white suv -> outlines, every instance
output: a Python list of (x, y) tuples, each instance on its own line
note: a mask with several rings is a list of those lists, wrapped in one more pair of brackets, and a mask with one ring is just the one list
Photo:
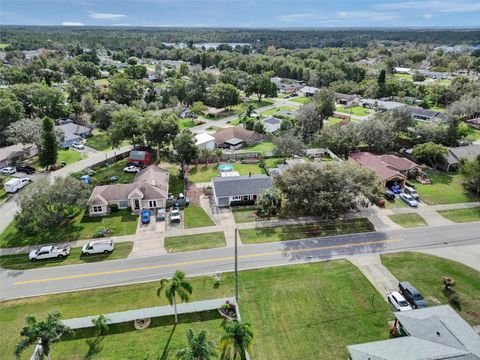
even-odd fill
[(398, 311), (403, 311), (412, 310), (412, 308), (405, 298), (398, 292), (392, 292), (387, 295), (388, 302)]

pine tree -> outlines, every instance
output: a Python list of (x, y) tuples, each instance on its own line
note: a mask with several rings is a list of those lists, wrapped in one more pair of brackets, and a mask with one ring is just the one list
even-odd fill
[(50, 118), (46, 117), (43, 120), (41, 144), (39, 151), (39, 160), (41, 166), (48, 167), (55, 164), (57, 160), (58, 152), (58, 146), (53, 122)]

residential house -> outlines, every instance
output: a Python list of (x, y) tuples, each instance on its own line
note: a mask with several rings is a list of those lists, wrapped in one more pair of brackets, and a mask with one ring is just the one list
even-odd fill
[(75, 125), (71, 119), (67, 119), (64, 124), (56, 125), (55, 128), (56, 129), (64, 132), (64, 138), (63, 142), (58, 145), (63, 148), (67, 148), (71, 147), (73, 143), (78, 142), (87, 137), (91, 135), (92, 131), (91, 128), (76, 124)]
[(149, 151), (132, 150), (129, 154), (129, 162), (135, 164), (143, 166), (149, 165), (151, 162), (151, 155)]
[(434, 111), (428, 109), (424, 109), (419, 107), (407, 106), (406, 108), (408, 112), (410, 112), (412, 116), (415, 120), (422, 121), (431, 121), (435, 119), (439, 119), (445, 121), (447, 120), (447, 116), (442, 112)]
[(212, 135), (215, 139), (215, 143), (218, 147), (227, 148), (233, 150), (238, 149), (245, 145), (252, 145), (257, 143), (261, 141), (261, 136), (255, 132), (246, 129), (240, 126), (236, 126), (223, 129), (217, 132)]
[(480, 117), (478, 118), (470, 119), (466, 121), (467, 125), (473, 128), (478, 129), (480, 130)]
[(412, 68), (404, 67), (394, 67), (393, 70), (394, 73), (403, 74), (412, 74), (413, 71)]
[(384, 187), (390, 186), (390, 185), (395, 183), (403, 187), (405, 183), (406, 176), (394, 169), (387, 163), (381, 160), (381, 158), (372, 154), (369, 152), (354, 152), (349, 154), (349, 160), (352, 160), (358, 163), (358, 164), (375, 172), (376, 174), (381, 180)]
[(87, 202), (90, 216), (103, 216), (109, 214), (111, 205), (116, 205), (120, 209), (124, 209), (131, 208), (133, 213), (138, 213), (146, 209), (150, 209), (165, 208), (168, 196), (169, 176), (168, 171), (157, 166), (152, 165), (137, 173), (132, 184), (116, 184), (100, 186), (96, 186)]
[(456, 147), (449, 147), (447, 154), (443, 157), (445, 157), (445, 162), (438, 167), (444, 170), (449, 171), (453, 169), (457, 169), (463, 159), (464, 160), (471, 161), (476, 159), (480, 154), (480, 145), (472, 145)]
[(204, 132), (195, 135), (195, 141), (196, 145), (200, 150), (207, 149), (213, 151), (215, 148), (215, 138), (209, 134), (208, 134)]
[(351, 360), (437, 360), (458, 359), (469, 360), (480, 359), (480, 337), (467, 322), (448, 305), (443, 305), (400, 312), (396, 312), (394, 326), (400, 336), (387, 340), (373, 342), (347, 346)]
[(214, 177), (212, 180), (212, 187), (215, 204), (218, 206), (229, 206), (232, 202), (239, 201), (251, 201), (255, 202), (262, 191), (271, 187), (272, 187), (272, 181), (269, 176), (261, 174), (262, 175), (252, 175), (223, 177)]
[(422, 172), (421, 166), (410, 160), (406, 158), (395, 156), (397, 155), (392, 155), (379, 155), (380, 160), (386, 163), (391, 168), (406, 176), (408, 178), (414, 178), (420, 175)]
[(363, 107), (373, 109), (379, 111), (384, 111), (405, 107), (406, 105), (402, 103), (393, 101), (389, 101), (373, 99), (363, 99), (362, 101), (362, 105)]
[(309, 97), (313, 97), (319, 90), (318, 88), (310, 86), (305, 86), (300, 89), (300, 92), (304, 94), (304, 96)]
[(272, 77), (270, 81), (276, 85), (279, 92), (288, 94), (296, 92), (303, 88), (304, 86), (301, 82), (296, 80), (286, 79), (278, 77)]
[(335, 99), (336, 103), (340, 105), (351, 106), (355, 106), (359, 104), (359, 98), (358, 96), (353, 94), (349, 94), (335, 93)]
[(275, 132), (280, 129), (281, 124), (282, 120), (275, 117), (268, 117), (260, 120), (264, 127), (266, 133), (271, 133)]
[(9, 146), (0, 148), (0, 168), (3, 167), (14, 165), (24, 160), (32, 157), (38, 154), (38, 149), (36, 145), (32, 144), (16, 144)]

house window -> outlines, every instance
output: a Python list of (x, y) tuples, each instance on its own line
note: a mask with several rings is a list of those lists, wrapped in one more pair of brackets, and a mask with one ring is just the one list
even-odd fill
[(242, 198), (242, 196), (233, 196), (233, 200), (241, 200)]
[(250, 199), (250, 196), (249, 195), (245, 195), (244, 197), (243, 195), (243, 200), (246, 201)]
[(119, 201), (118, 206), (120, 209), (124, 209), (128, 208), (129, 205), (128, 200), (124, 200), (126, 201)]
[(156, 200), (150, 200), (149, 203), (149, 207), (151, 208), (155, 208), (157, 207)]
[(102, 206), (97, 205), (93, 205), (95, 206), (92, 206), (92, 209), (94, 213), (98, 213), (103, 212)]

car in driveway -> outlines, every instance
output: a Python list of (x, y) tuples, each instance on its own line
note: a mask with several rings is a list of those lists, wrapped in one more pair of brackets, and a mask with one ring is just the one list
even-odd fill
[(149, 224), (150, 222), (150, 217), (151, 213), (150, 210), (143, 210), (141, 213), (141, 220), (142, 224)]
[(401, 192), (401, 187), (399, 185), (395, 184), (391, 185), (387, 188), (395, 194), (400, 194)]
[(166, 217), (166, 213), (164, 208), (158, 208), (156, 214), (156, 221), (164, 221)]
[(418, 202), (410, 195), (403, 193), (402, 193), (399, 195), (400, 199), (401, 199), (410, 206), (412, 207), (416, 207), (418, 206)]
[(398, 287), (400, 292), (410, 303), (414, 308), (423, 308), (428, 307), (428, 305), (423, 296), (412, 284), (406, 281), (398, 283)]
[(3, 167), (0, 171), (2, 174), (9, 175), (14, 174), (16, 171), (15, 167)]
[(403, 311), (412, 310), (412, 308), (406, 299), (398, 292), (392, 292), (388, 293), (387, 298), (388, 302), (397, 310), (399, 311)]
[(16, 171), (19, 172), (21, 172), (30, 175), (34, 173), (35, 173), (35, 168), (32, 167), (27, 165), (17, 165), (16, 167)]
[(80, 150), (84, 150), (85, 148), (85, 147), (82, 143), (76, 142), (75, 141), (72, 145), (73, 148)]
[(180, 210), (177, 208), (172, 208), (171, 212), (170, 213), (170, 219), (171, 223), (180, 223), (181, 219)]
[(387, 188), (386, 188), (384, 192), (384, 197), (388, 200), (395, 200), (395, 196), (394, 192), (393, 192)]
[(123, 169), (125, 171), (123, 172), (132, 173), (138, 173), (140, 171), (140, 167), (139, 169), (138, 167), (133, 165), (130, 165), (128, 166)]
[(70, 254), (70, 245), (65, 245), (63, 246), (44, 246), (38, 249), (32, 250), (29, 254), (29, 260), (33, 261), (56, 258), (59, 259), (66, 257)]
[(418, 201), (419, 199), (419, 195), (414, 187), (405, 186), (403, 191), (404, 193), (409, 195), (413, 198)]

